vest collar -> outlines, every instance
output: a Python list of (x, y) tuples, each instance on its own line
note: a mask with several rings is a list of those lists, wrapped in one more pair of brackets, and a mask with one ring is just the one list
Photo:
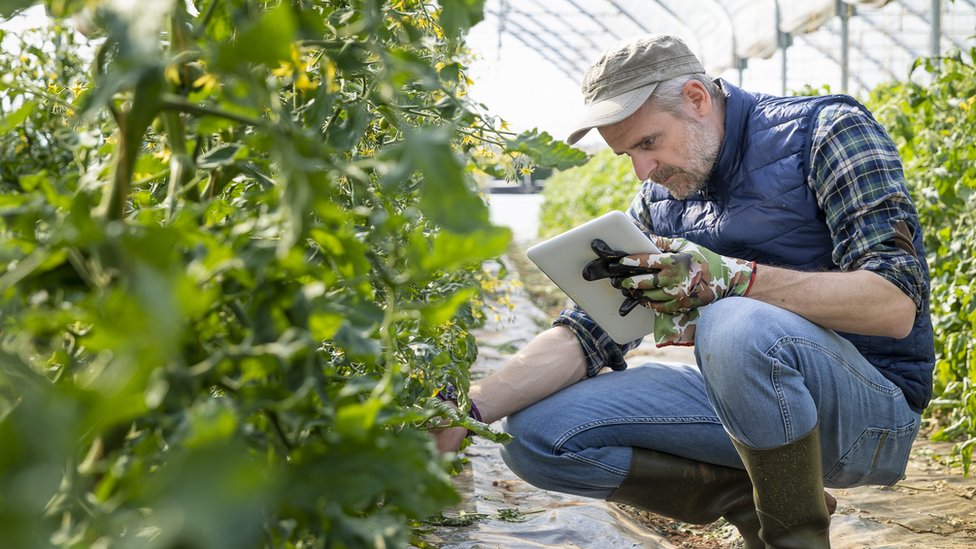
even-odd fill
[(726, 96), (724, 119), (724, 134), (718, 157), (707, 182), (706, 191), (710, 198), (718, 196), (726, 197), (734, 182), (733, 176), (737, 171), (742, 160), (744, 137), (748, 117), (757, 103), (756, 98), (722, 79), (716, 79)]

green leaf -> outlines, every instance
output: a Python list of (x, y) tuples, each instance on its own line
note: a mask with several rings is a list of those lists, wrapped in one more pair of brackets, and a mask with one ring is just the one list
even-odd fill
[(340, 315), (321, 311), (317, 311), (312, 313), (309, 318), (309, 330), (313, 338), (318, 341), (323, 341), (332, 338), (338, 331), (344, 321), (344, 317)]
[(279, 6), (265, 13), (255, 22), (239, 31), (229, 43), (221, 45), (218, 50), (216, 64), (221, 70), (228, 71), (239, 70), (251, 64), (262, 64), (272, 67), (283, 61), (289, 61), (291, 57), (291, 46), (295, 33), (295, 22), (287, 3), (281, 3)]
[(231, 143), (216, 147), (208, 151), (197, 160), (198, 167), (202, 169), (212, 169), (230, 165), (246, 157), (248, 151), (247, 147), (238, 143)]
[(5, 134), (21, 125), (33, 112), (37, 105), (35, 101), (25, 101), (23, 105), (18, 109), (0, 119), (0, 135)]
[(422, 270), (416, 274), (423, 276), (442, 271), (451, 271), (468, 266), (480, 264), (484, 260), (498, 257), (504, 253), (511, 238), (511, 230), (504, 227), (493, 227), (461, 234), (445, 230), (440, 231), (434, 236), (430, 248), (424, 243), (417, 242), (413, 248), (416, 259), (414, 263)]
[(0, 16), (7, 18), (12, 16), (17, 13), (17, 12), (33, 5), (38, 0), (2, 0), (0, 3)]
[(442, 9), (440, 17), (440, 23), (445, 35), (449, 38), (457, 38), (470, 28), (483, 19), (484, 4), (484, 0), (441, 0)]
[(345, 405), (337, 410), (335, 426), (338, 433), (354, 439), (364, 439), (374, 428), (378, 414), (383, 405), (382, 400), (371, 398), (364, 402)]
[(450, 144), (451, 133), (444, 127), (409, 132), (406, 137), (404, 160), (413, 164), (421, 173), (423, 177), (420, 204), (421, 209), (435, 224), (458, 233), (467, 233), (489, 226), (489, 213), (484, 201), (473, 192), (467, 185), (462, 164), (453, 151)]
[(560, 169), (566, 169), (585, 164), (588, 158), (586, 153), (561, 141), (556, 141), (546, 132), (540, 132), (536, 129), (523, 133), (506, 143), (506, 152), (513, 153), (522, 153), (532, 158), (538, 165)]
[(364, 362), (370, 364), (375, 364), (382, 351), (378, 342), (370, 337), (370, 332), (354, 326), (348, 323), (344, 323), (335, 335), (333, 339), (343, 349), (350, 359)]
[(472, 298), (475, 294), (475, 289), (471, 288), (465, 288), (442, 300), (431, 304), (423, 308), (421, 312), (424, 321), (433, 326), (438, 326), (451, 319), (459, 307)]
[(190, 448), (220, 444), (228, 439), (236, 432), (238, 425), (238, 420), (234, 412), (228, 408), (226, 403), (211, 399), (196, 405), (188, 412), (188, 418), (190, 433), (185, 442), (186, 446)]

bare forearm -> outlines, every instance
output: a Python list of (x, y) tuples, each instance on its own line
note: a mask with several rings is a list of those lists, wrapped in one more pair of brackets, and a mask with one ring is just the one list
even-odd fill
[(896, 286), (876, 273), (864, 270), (848, 272), (803, 272), (760, 265), (753, 285), (748, 296), (792, 311), (826, 328), (845, 332), (893, 337), (904, 337), (911, 329), (915, 315), (915, 306), (911, 299)]
[(566, 327), (553, 327), (536, 337), (508, 361), (503, 367), (471, 387), (468, 395), (477, 405), (485, 422), (489, 423), (507, 416), (572, 384), (585, 377), (586, 363), (581, 347), (574, 334)]

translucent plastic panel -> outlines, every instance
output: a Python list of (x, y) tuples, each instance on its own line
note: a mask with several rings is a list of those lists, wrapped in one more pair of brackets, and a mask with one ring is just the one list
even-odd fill
[(835, 0), (779, 0), (780, 12), (780, 20), (779, 27), (783, 32), (800, 34), (814, 31), (829, 19), (835, 15), (836, 7)]
[(732, 22), (729, 14), (720, 0), (705, 0), (693, 2), (674, 0), (665, 3), (673, 13), (679, 17), (694, 35), (694, 41), (688, 42), (700, 59), (708, 74), (718, 74), (734, 65), (734, 44)]
[(890, 2), (890, 0), (842, 0), (846, 3), (855, 5), (859, 6), (872, 7), (874, 8), (881, 7)]
[(736, 38), (735, 52), (739, 58), (768, 58), (777, 50), (776, 10), (774, 0), (726, 0), (725, 3), (732, 19)]

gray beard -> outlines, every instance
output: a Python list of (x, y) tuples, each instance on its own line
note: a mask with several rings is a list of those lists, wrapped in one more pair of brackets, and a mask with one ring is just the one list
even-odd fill
[(674, 166), (662, 166), (658, 168), (650, 175), (650, 179), (664, 186), (675, 199), (682, 200), (692, 197), (705, 188), (708, 176), (717, 159), (721, 143), (717, 133), (710, 131), (708, 127), (696, 120), (689, 120), (688, 131), (689, 137), (684, 156), (688, 159), (688, 165), (685, 169)]

